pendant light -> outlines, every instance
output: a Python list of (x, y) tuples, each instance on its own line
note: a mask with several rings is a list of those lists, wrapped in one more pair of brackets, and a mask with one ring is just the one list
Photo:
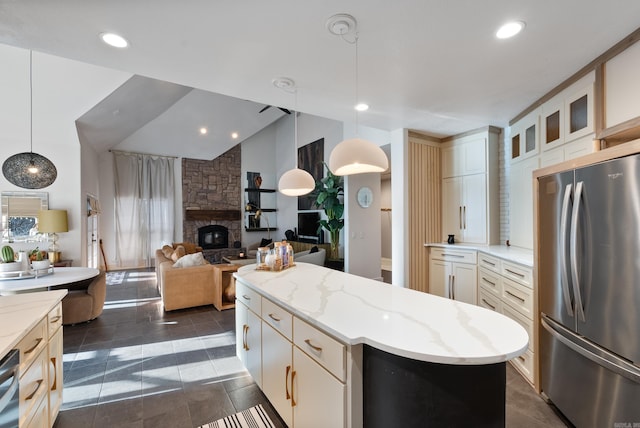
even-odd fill
[[(305, 170), (298, 168), (298, 152), (297, 154), (298, 142), (297, 119), (298, 118), (297, 103), (297, 90), (294, 83), (291, 79), (281, 78), (274, 81), (274, 85), (283, 89), (287, 88), (294, 93), (295, 97), (294, 124), (294, 168), (284, 173), (280, 178), (278, 184), (278, 190), (283, 194), (287, 196), (302, 196), (308, 194), (314, 190), (315, 186), (315, 181), (311, 174)], [(281, 82), (288, 81), (287, 87)]]
[(19, 187), (27, 189), (40, 189), (50, 185), (57, 179), (57, 171), (55, 166), (50, 160), (43, 156), (33, 152), (33, 94), (32, 71), (32, 51), (30, 51), (29, 62), (30, 107), (30, 152), (24, 152), (16, 154), (10, 157), (3, 163), (2, 170), (4, 177), (13, 184)]
[[(388, 160), (385, 153), (379, 146), (357, 136), (354, 138), (345, 140), (338, 144), (331, 152), (329, 162), (329, 169), (336, 175), (341, 176), (375, 172), (379, 173), (388, 169)], [(346, 42), (355, 45), (355, 85), (356, 105), (358, 105), (358, 41), (357, 22), (353, 16), (346, 14), (338, 14), (329, 18), (326, 25), (330, 33), (338, 35)], [(356, 107), (356, 135), (359, 131), (358, 116), (358, 110)], [(347, 36), (352, 36), (352, 40), (348, 40)]]

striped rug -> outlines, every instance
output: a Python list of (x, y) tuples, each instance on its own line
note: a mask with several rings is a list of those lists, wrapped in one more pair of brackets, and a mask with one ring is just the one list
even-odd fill
[(200, 428), (275, 428), (275, 426), (266, 413), (261, 404), (238, 413), (201, 426)]

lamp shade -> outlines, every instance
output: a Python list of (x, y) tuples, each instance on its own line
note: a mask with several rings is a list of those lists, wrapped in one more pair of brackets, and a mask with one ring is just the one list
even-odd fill
[(49, 233), (68, 232), (67, 210), (40, 210), (38, 217), (38, 231), (44, 233)]
[(329, 169), (336, 175), (341, 176), (375, 172), (383, 172), (388, 169), (388, 160), (386, 155), (380, 147), (369, 141), (358, 138), (344, 140), (331, 151), (329, 162)]
[(281, 193), (287, 196), (300, 196), (305, 195), (313, 191), (315, 187), (315, 181), (311, 174), (305, 170), (299, 168), (295, 168), (284, 173), (281, 177), (278, 184), (278, 188)]
[(29, 152), (24, 152), (13, 155), (3, 162), (2, 170), (3, 174), (8, 181), (19, 187), (29, 189), (40, 189), (50, 185), (57, 179), (57, 171), (55, 165), (47, 158), (37, 153)]

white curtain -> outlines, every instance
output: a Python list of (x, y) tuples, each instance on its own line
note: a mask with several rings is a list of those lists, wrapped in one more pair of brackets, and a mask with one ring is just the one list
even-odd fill
[(174, 234), (174, 201), (175, 197), (174, 178), (174, 158), (122, 152), (114, 152), (115, 200), (116, 257), (118, 268), (151, 267), (154, 252), (164, 244), (172, 242)]

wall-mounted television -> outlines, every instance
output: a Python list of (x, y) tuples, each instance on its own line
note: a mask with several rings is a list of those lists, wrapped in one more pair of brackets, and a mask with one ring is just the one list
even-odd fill
[(318, 239), (319, 235), (318, 233), (318, 229), (320, 218), (320, 212), (298, 212), (298, 226), (297, 233), (299, 237), (306, 238), (313, 238)]

